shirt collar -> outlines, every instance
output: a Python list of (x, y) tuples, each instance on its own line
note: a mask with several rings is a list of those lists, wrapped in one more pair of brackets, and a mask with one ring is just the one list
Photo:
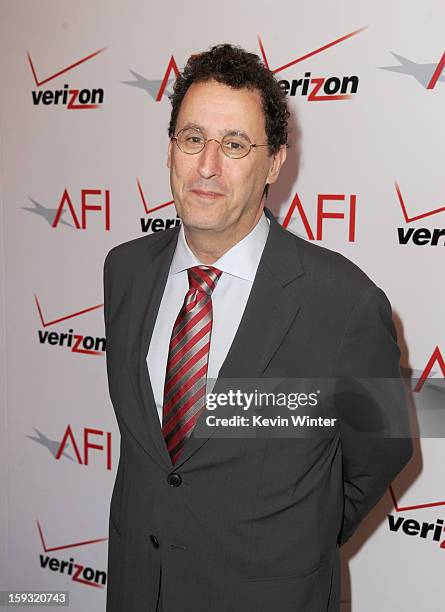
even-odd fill
[[(263, 211), (263, 213), (258, 222), (252, 230), (239, 242), (232, 247), (211, 265), (225, 273), (247, 280), (253, 281), (255, 276), (260, 259), (267, 239), (270, 223)], [(181, 226), (176, 247), (170, 269), (170, 275), (179, 273), (193, 266), (204, 265), (194, 254), (191, 250), (186, 239), (182, 223)]]

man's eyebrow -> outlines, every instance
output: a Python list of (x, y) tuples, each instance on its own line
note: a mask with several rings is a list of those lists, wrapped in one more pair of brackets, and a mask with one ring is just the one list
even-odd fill
[(232, 129), (224, 132), (224, 135), (227, 136), (242, 136), (248, 139), (249, 139), (249, 137), (244, 130), (236, 129)]
[(197, 129), (197, 130), (201, 131), (205, 131), (203, 127), (198, 124), (191, 122), (187, 122), (183, 127), (182, 129), (191, 128)]
[[(229, 129), (221, 130), (221, 134), (224, 136), (235, 136), (237, 135), (245, 137), (249, 139), (249, 137), (245, 131), (241, 129), (235, 129), (231, 128)], [(205, 128), (196, 123), (192, 122), (187, 122), (182, 129), (192, 128), (204, 133), (206, 132)]]

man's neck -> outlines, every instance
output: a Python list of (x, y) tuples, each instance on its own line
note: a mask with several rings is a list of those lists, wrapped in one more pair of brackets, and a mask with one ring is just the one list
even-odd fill
[(196, 231), (191, 228), (184, 227), (184, 234), (189, 247), (198, 260), (205, 264), (211, 265), (215, 262), (234, 246), (250, 233), (257, 224), (263, 213), (263, 207), (261, 207), (252, 223), (244, 228), (239, 228), (238, 232), (234, 232), (232, 228), (225, 232)]

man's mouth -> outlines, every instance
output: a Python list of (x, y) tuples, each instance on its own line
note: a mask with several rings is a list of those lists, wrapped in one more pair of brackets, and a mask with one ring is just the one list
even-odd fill
[(200, 198), (204, 199), (213, 200), (223, 197), (224, 194), (217, 192), (209, 190), (196, 189), (192, 189), (191, 192)]

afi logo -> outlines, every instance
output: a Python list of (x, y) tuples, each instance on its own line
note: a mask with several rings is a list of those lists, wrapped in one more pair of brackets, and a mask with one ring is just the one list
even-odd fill
[[(37, 435), (28, 435), (27, 437), (37, 443), (46, 448), (54, 459), (59, 460), (63, 458), (70, 461), (76, 462), (80, 465), (89, 465), (90, 459), (90, 449), (100, 451), (101, 457), (95, 462), (100, 461), (109, 472), (112, 468), (112, 433), (103, 430), (91, 428), (83, 428), (77, 438), (69, 424), (63, 434), (62, 440), (50, 438), (35, 427), (33, 429)], [(76, 457), (75, 459), (72, 455), (70, 444), (74, 450)]]
[[(346, 231), (349, 242), (355, 242), (356, 216), (356, 201), (357, 197), (354, 193), (349, 195), (343, 194), (317, 194), (316, 201), (316, 225), (315, 234), (310, 224), (301, 200), (297, 191), (291, 203), (282, 225), (287, 228), (291, 219), (295, 209), (297, 210), (309, 240), (314, 240), (321, 241), (323, 238), (323, 226), (326, 219), (338, 219), (343, 221), (343, 225), (346, 221)], [(324, 206), (329, 202), (337, 202), (337, 206), (340, 206), (341, 211), (327, 211)]]
[(395, 53), (391, 53), (399, 63), (400, 65), (381, 67), (381, 69), (411, 76), (416, 79), (419, 84), (426, 89), (430, 90), (434, 89), (439, 81), (445, 82), (445, 78), (442, 74), (445, 67), (445, 51), (437, 64), (432, 63), (426, 64), (417, 63)]
[(138, 73), (130, 69), (129, 70), (132, 74), (135, 80), (131, 81), (124, 81), (121, 83), (128, 85), (147, 91), (152, 98), (157, 102), (161, 101), (164, 95), (167, 96), (171, 94), (170, 86), (171, 86), (179, 75), (179, 70), (177, 64), (173, 55), (172, 55), (169, 61), (163, 77), (162, 79), (147, 79)]
[(436, 364), (440, 369), (444, 378), (445, 378), (445, 360), (440, 350), (439, 346), (436, 346), (420, 376), (418, 381), (414, 388), (414, 392), (420, 392), (431, 373), (432, 369)]
[[(106, 459), (106, 470), (112, 470), (112, 434), (103, 430), (85, 427), (77, 443), (74, 434), (70, 425), (68, 424), (54, 459), (59, 460), (64, 453), (66, 446), (71, 444), (75, 454), (77, 461), (80, 465), (89, 465), (89, 450), (91, 449), (105, 453)], [(90, 441), (92, 436), (97, 437), (95, 442)], [(100, 444), (97, 439), (100, 438)]]
[[(107, 189), (81, 189), (80, 194), (80, 222), (76, 213), (72, 198), (69, 193), (67, 188), (65, 188), (61, 197), (52, 225), (53, 229), (57, 227), (63, 213), (67, 210), (73, 221), (76, 229), (87, 230), (87, 215), (88, 211), (103, 211), (104, 215), (104, 223), (106, 232), (110, 230), (110, 191)], [(96, 197), (96, 203), (89, 202), (90, 195)]]
[[(110, 191), (107, 189), (81, 189), (79, 195), (71, 193), (65, 188), (57, 204), (57, 208), (46, 206), (32, 198), (29, 198), (34, 207), (23, 207), (23, 209), (40, 216), (53, 228), (63, 225), (82, 230), (87, 229), (87, 217), (91, 211), (101, 211), (103, 218), (104, 227), (106, 231), (110, 231)], [(73, 224), (66, 220), (66, 215), (72, 219)], [(76, 207), (78, 211), (76, 214)]]
[(27, 54), (29, 64), (37, 89), (32, 91), (32, 98), (34, 106), (45, 105), (56, 105), (64, 106), (67, 110), (86, 109), (94, 109), (98, 108), (103, 104), (104, 98), (104, 90), (101, 88), (86, 88), (80, 89), (71, 87), (65, 83), (62, 89), (40, 89), (43, 85), (72, 70), (103, 52), (107, 48), (102, 48), (64, 68), (61, 69), (45, 78), (39, 78), (36, 71), (35, 65), (29, 52)]

